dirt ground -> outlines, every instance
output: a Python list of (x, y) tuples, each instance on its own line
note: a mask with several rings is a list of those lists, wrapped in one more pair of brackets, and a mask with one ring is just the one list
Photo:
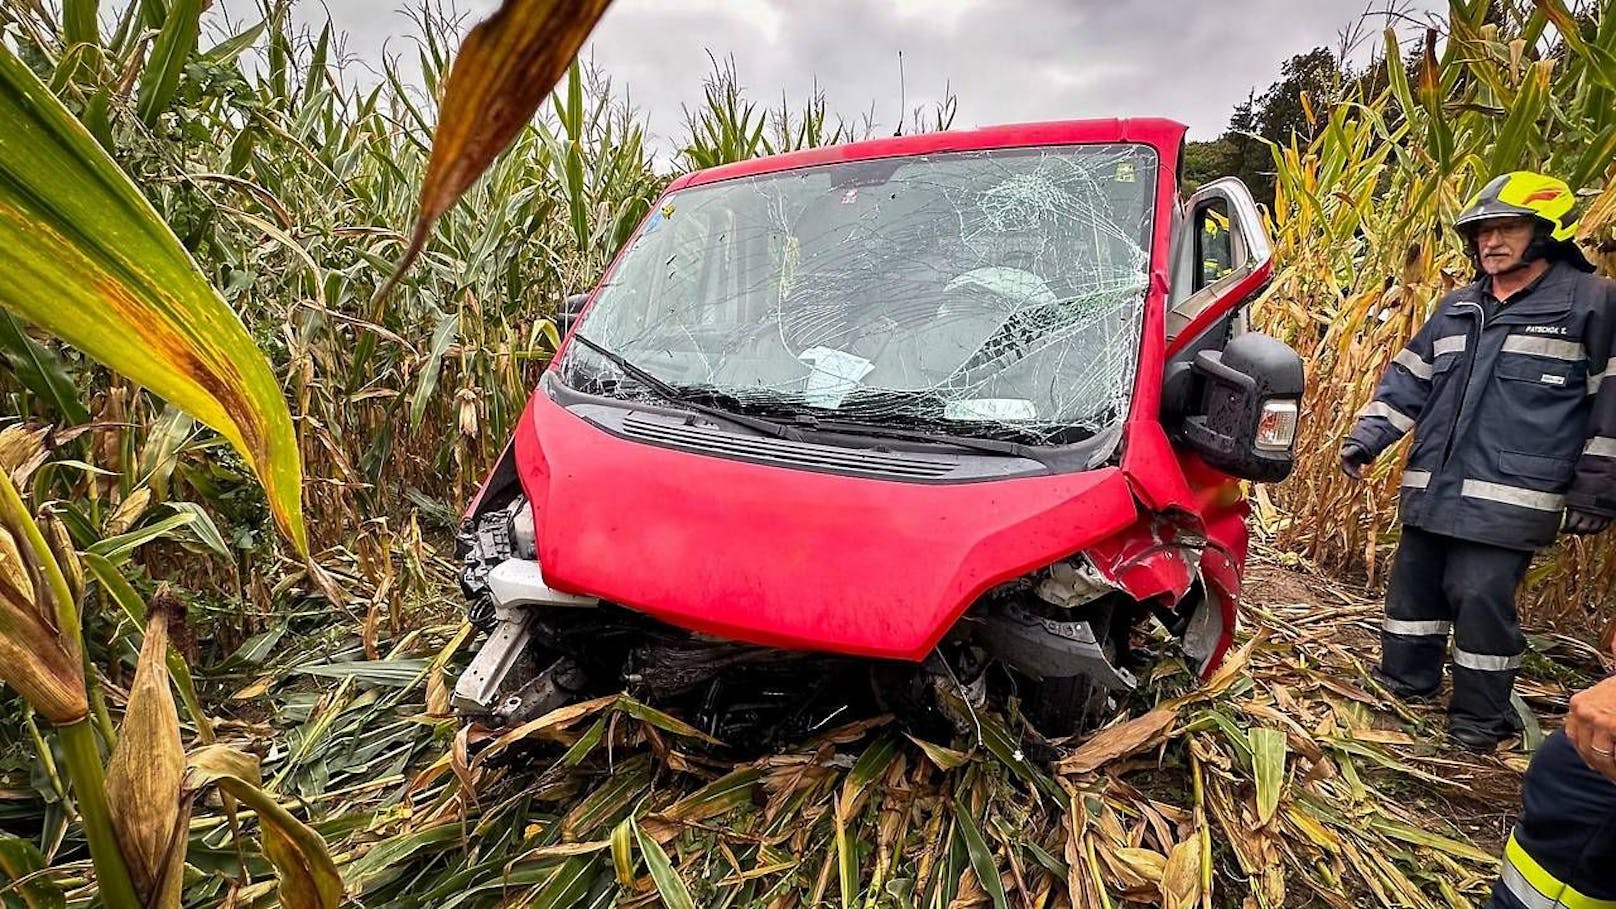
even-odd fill
[[(1521, 776), (1529, 762), (1529, 748), (1539, 735), (1549, 735), (1562, 724), (1568, 695), (1598, 677), (1600, 670), (1587, 643), (1552, 633), (1552, 629), (1526, 628), (1532, 649), (1516, 689), (1537, 728), (1505, 743), (1495, 755), (1475, 755), (1445, 740), (1447, 687), (1429, 702), (1394, 705), (1366, 678), (1342, 679), (1378, 696), (1385, 708), (1373, 711), (1374, 727), (1401, 743), (1406, 736), (1408, 750), (1423, 757), (1425, 766), (1439, 766), (1451, 786), (1408, 785), (1407, 798), (1465, 833), (1478, 847), (1500, 850), (1519, 811)], [(1249, 607), (1245, 619), (1261, 622), (1264, 610), (1280, 607), (1312, 607), (1321, 617), (1319, 627), (1332, 643), (1371, 668), (1379, 658), (1378, 624), (1383, 603), (1378, 592), (1325, 576), (1284, 553), (1259, 550), (1255, 555), (1244, 598)]]

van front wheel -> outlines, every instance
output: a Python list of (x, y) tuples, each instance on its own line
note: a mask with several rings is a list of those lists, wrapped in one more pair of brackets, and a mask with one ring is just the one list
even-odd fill
[(1119, 705), (1109, 690), (1086, 675), (1032, 680), (1025, 701), (1028, 717), (1036, 729), (1048, 738), (1061, 738), (1094, 729), (1116, 715)]

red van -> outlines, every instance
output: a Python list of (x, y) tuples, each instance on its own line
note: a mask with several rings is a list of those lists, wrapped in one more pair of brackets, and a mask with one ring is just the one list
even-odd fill
[(566, 339), (532, 395), (513, 439), (466, 513), (460, 551), (471, 618), (489, 634), (455, 689), (456, 708), (493, 726), (518, 722), (585, 692), (627, 690), (650, 699), (694, 693), (701, 704), (774, 695), (807, 706), (816, 686), (868, 671), (886, 702), (941, 685), (967, 695), (1009, 684), (1043, 733), (1068, 733), (1137, 684), (1147, 638), (1174, 642), (1197, 673), (1216, 668), (1232, 638), (1247, 551), (1245, 480), (1276, 481), (1290, 472), (1303, 380), (1301, 361), (1285, 344), (1245, 329), (1245, 309), (1271, 277), (1271, 247), (1252, 195), (1232, 177), (1181, 193), (1184, 126), (1160, 118), (1040, 123), (882, 139), (773, 156), (685, 174), (670, 185), (594, 290), (559, 306)]

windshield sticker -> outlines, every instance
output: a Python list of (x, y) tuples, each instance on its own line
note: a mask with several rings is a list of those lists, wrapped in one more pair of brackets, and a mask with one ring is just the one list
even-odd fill
[(1028, 421), (1037, 419), (1036, 404), (1029, 399), (985, 398), (981, 399), (965, 399), (946, 402), (943, 415), (945, 419), (963, 421)]
[(811, 366), (812, 370), (807, 376), (804, 392), (804, 400), (812, 406), (835, 409), (840, 406), (848, 394), (856, 387), (858, 382), (874, 368), (874, 364), (863, 358), (843, 351), (820, 347), (816, 347), (799, 354), (798, 358)]
[[(1127, 413), (1138, 355), (1152, 232), (1156, 157), (1146, 146), (1119, 144), (977, 151), (838, 163), (687, 187), (657, 211), (621, 258), (579, 326), (592, 340), (675, 389), (714, 406), (776, 419), (819, 418), (1042, 445), (1075, 443), (1121, 424)], [(641, 399), (650, 393), (604, 358), (571, 344), (560, 363), (563, 380), (584, 391)]]

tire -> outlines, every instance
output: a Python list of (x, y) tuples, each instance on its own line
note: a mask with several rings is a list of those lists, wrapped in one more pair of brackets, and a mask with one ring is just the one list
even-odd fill
[(1109, 690), (1095, 682), (1090, 676), (1081, 676), (1034, 680), (1028, 689), (1026, 701), (1027, 713), (1036, 729), (1046, 737), (1057, 738), (1073, 735), (1098, 727), (1117, 713), (1118, 707)]
[[(1094, 729), (1116, 715), (1120, 706), (1109, 690), (1086, 675), (1029, 680), (1025, 701), (1027, 714), (1036, 729), (1048, 738), (1061, 738)], [(1121, 634), (1125, 646), (1128, 627), (1125, 612), (1118, 610), (1116, 602), (1104, 602), (1089, 616), (1088, 621), (1107, 658), (1116, 662), (1120, 649), (1117, 638)]]

